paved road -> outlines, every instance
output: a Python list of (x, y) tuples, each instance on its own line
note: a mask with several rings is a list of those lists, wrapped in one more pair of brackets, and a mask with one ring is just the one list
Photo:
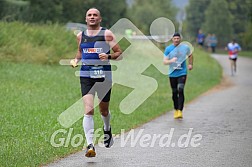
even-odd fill
[(119, 137), (115, 141), (115, 145), (109, 149), (97, 146), (97, 157), (93, 158), (84, 158), (84, 151), (75, 154), (54, 163), (47, 165), (51, 167), (64, 166), (74, 167), (77, 166), (90, 166), (94, 167), (98, 166), (117, 167), (147, 166), (186, 167), (218, 167), (222, 166), (229, 167), (249, 167), (252, 163), (252, 115), (251, 111), (252, 105), (252, 78), (250, 74), (252, 70), (252, 60), (247, 58), (238, 58), (238, 74), (233, 77), (230, 76), (229, 63), (226, 56), (213, 55), (220, 63), (223, 67), (225, 76), (225, 82), (221, 85), (198, 98), (185, 106), (184, 120), (174, 120), (172, 111)]

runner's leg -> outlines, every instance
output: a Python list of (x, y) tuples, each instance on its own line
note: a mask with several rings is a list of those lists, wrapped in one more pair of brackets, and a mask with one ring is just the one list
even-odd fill
[(234, 61), (234, 72), (235, 74), (237, 70), (237, 66), (236, 63), (237, 59), (232, 60)]
[(234, 71), (234, 62), (231, 58), (230, 60), (231, 66), (231, 74), (233, 77)]
[(83, 99), (84, 107), (84, 111), (83, 126), (85, 137), (86, 137), (87, 147), (85, 156), (89, 157), (93, 157), (96, 155), (94, 146), (93, 142), (94, 128), (94, 122), (93, 118), (94, 112), (94, 97), (95, 91), (94, 93), (93, 87), (94, 83), (92, 79), (88, 78), (80, 78), (81, 88), (82, 95)]
[(184, 93), (184, 88), (186, 81), (187, 76), (185, 75), (178, 78), (178, 89), (177, 87), (178, 91), (178, 110), (182, 111), (184, 106), (184, 98), (185, 100)]
[(169, 79), (170, 81), (170, 85), (172, 89), (172, 98), (175, 111), (176, 110), (178, 110), (178, 91), (177, 86), (178, 82), (176, 77), (170, 77)]
[(111, 115), (109, 111), (109, 105), (110, 97), (111, 93), (112, 81), (106, 78), (103, 82), (101, 82), (97, 83), (97, 89), (96, 89), (99, 100), (100, 100), (99, 107), (102, 119), (104, 123), (103, 132), (104, 130), (104, 144), (106, 148), (110, 148), (113, 144), (114, 143), (112, 135), (110, 121)]

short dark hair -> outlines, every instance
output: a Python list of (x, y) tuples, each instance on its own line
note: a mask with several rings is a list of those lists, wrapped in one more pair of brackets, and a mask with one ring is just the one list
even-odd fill
[(173, 36), (174, 38), (176, 36), (181, 37), (180, 33), (176, 32), (175, 32)]

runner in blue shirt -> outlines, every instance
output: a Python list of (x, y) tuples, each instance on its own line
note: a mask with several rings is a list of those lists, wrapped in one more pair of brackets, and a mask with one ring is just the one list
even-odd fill
[(181, 37), (179, 33), (175, 33), (172, 38), (173, 44), (170, 45), (165, 48), (164, 55), (163, 63), (166, 65), (169, 65), (169, 70), (168, 72), (170, 83), (172, 90), (172, 98), (175, 111), (174, 114), (174, 119), (183, 118), (182, 112), (184, 105), (184, 87), (186, 82), (187, 74), (187, 66), (186, 59), (189, 58), (189, 62), (188, 69), (191, 70), (193, 69), (193, 56), (188, 45), (181, 43)]
[(197, 35), (196, 42), (197, 42), (199, 46), (203, 47), (204, 46), (205, 36), (202, 32), (202, 30), (200, 29)]

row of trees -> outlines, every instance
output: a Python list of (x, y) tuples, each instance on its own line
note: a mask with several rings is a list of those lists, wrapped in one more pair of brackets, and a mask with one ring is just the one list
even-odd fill
[(170, 0), (150, 0), (146, 1), (138, 0), (131, 1), (131, 5), (127, 4), (127, 0), (118, 0), (111, 2), (111, 0), (44, 0), (0, 0), (0, 19), (7, 21), (13, 21), (17, 20), (26, 22), (43, 23), (56, 23), (77, 22), (84, 23), (84, 19), (86, 10), (91, 7), (96, 7), (101, 11), (103, 19), (103, 26), (109, 27), (113, 25), (118, 19), (125, 17), (131, 19), (134, 24), (139, 28), (146, 33), (150, 32), (149, 31), (149, 27), (153, 20), (161, 16), (166, 17), (174, 21), (175, 20), (176, 10), (172, 4)]
[(95, 0), (97, 1), (91, 0), (0, 0), (0, 19), (6, 21), (16, 21), (16, 20), (25, 22), (42, 23), (54, 23), (79, 22), (84, 23), (85, 14), (86, 10), (91, 7), (95, 7), (99, 9), (103, 15), (103, 19), (106, 24), (105, 26), (110, 26), (114, 24), (118, 19), (118, 18), (125, 17), (127, 4), (125, 0), (114, 0), (112, 4), (110, 0)]
[[(126, 0), (116, 0), (112, 2), (108, 0), (32, 0), (0, 0), (0, 20), (9, 21), (13, 21), (17, 20), (25, 22), (42, 23), (56, 23), (77, 22), (84, 23), (84, 19), (86, 10), (91, 7), (96, 7), (101, 11), (103, 18), (103, 26), (110, 27), (119, 19), (124, 17), (128, 18), (140, 29), (147, 34), (149, 33), (149, 27), (153, 20), (159, 17), (165, 17), (171, 19), (178, 29), (175, 19), (178, 9), (172, 4), (172, 0), (130, 0), (133, 2), (132, 6), (127, 5)], [(184, 37), (187, 34), (194, 38), (200, 28), (206, 33), (215, 33), (219, 40), (219, 44), (222, 45), (226, 44), (232, 38), (237, 38), (243, 46), (243, 48), (252, 49), (252, 4), (251, 0), (189, 0), (189, 4), (186, 10), (186, 23), (183, 30)]]
[(141, 30), (146, 34), (150, 33), (149, 32), (149, 28), (152, 22), (156, 19), (160, 17), (165, 17), (169, 19), (174, 23), (176, 24), (176, 20), (175, 19), (177, 12), (176, 7), (172, 4), (171, 0), (150, 0), (146, 1), (140, 0), (135, 0), (133, 6), (127, 10), (127, 17)]
[(252, 42), (251, 44), (252, 36), (252, 2), (249, 0), (206, 0), (202, 1), (196, 0), (190, 0), (189, 6), (186, 9), (187, 16), (186, 25), (187, 29), (187, 33), (191, 34), (195, 37), (199, 29), (201, 29), (206, 33), (215, 33), (219, 40), (219, 45), (224, 45), (233, 38), (235, 38), (242, 44), (244, 48), (252, 49)]

